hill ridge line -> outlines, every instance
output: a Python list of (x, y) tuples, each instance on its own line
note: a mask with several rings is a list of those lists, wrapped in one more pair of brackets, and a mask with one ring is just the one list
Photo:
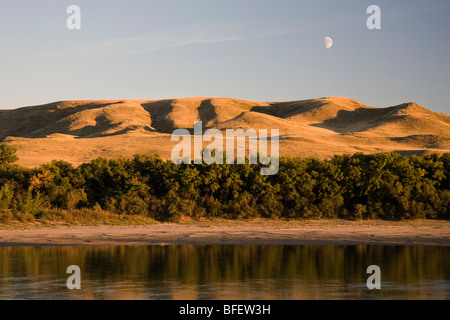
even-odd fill
[(408, 102), (384, 108), (366, 106), (357, 100), (343, 97), (326, 97), (314, 99), (272, 102), (263, 102), (239, 99), (215, 97), (194, 97), (190, 98), (154, 99), (67, 100), (15, 109), (0, 110), (0, 142), (7, 142), (17, 147), (22, 163), (30, 166), (56, 159), (65, 159), (78, 164), (98, 156), (111, 157), (131, 156), (137, 153), (158, 153), (167, 160), (174, 145), (170, 138), (173, 131), (180, 128), (192, 130), (196, 121), (203, 120), (203, 128), (232, 129), (280, 129), (280, 153), (303, 157), (309, 156), (328, 157), (335, 154), (363, 152), (376, 153), (396, 151), (405, 154), (421, 154), (450, 152), (450, 116), (432, 111), (414, 102)]

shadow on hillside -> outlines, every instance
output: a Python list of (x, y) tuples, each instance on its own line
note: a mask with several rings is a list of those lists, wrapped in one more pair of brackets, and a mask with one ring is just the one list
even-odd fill
[(346, 134), (358, 132), (363, 132), (379, 126), (384, 123), (390, 120), (389, 116), (392, 110), (387, 109), (373, 109), (359, 108), (352, 111), (340, 110), (334, 118), (325, 120), (323, 122), (311, 124), (311, 126), (318, 127), (330, 130), (340, 134)]
[(160, 100), (152, 102), (140, 104), (149, 115), (151, 119), (152, 124), (151, 125), (152, 128), (148, 127), (148, 131), (153, 132), (168, 133), (172, 133), (174, 129), (174, 121), (167, 119), (168, 115), (173, 111), (173, 103), (176, 99), (168, 99), (164, 100)]
[(198, 112), (199, 120), (202, 121), (204, 128), (206, 124), (213, 120), (217, 118), (217, 116), (218, 116), (216, 112), (215, 107), (212, 103), (212, 99), (207, 99), (202, 101), (200, 106), (197, 108)]
[[(48, 135), (56, 133), (71, 135), (79, 135), (105, 125), (103, 119), (99, 119), (101, 123), (78, 130), (61, 129), (70, 127), (71, 120), (60, 121), (60, 119), (65, 118), (77, 113), (88, 110), (99, 109), (118, 103), (118, 101), (104, 103), (90, 103), (68, 108), (56, 108), (63, 102), (57, 102), (45, 105), (39, 106), (26, 107), (12, 110), (8, 110), (8, 113), (4, 113), (0, 121), (0, 128), (4, 127), (14, 128), (7, 131), (7, 134), (2, 134), (0, 129), (0, 142), (5, 140), (7, 137), (32, 138), (46, 138)], [(33, 108), (33, 115), (24, 119), (18, 115), (28, 108)]]

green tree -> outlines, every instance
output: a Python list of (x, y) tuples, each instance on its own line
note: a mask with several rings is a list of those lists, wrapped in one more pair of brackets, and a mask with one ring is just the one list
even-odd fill
[(16, 155), (17, 150), (16, 148), (5, 143), (1, 143), (0, 146), (0, 166), (2, 166), (6, 164), (11, 164), (19, 160), (19, 159)]

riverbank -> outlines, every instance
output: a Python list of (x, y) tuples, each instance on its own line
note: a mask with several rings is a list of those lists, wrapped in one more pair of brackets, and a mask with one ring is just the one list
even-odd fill
[(193, 245), (327, 245), (417, 245), (450, 246), (450, 221), (430, 220), (394, 221), (382, 221), (378, 220), (364, 221), (332, 220), (270, 220), (260, 219), (248, 221), (244, 220), (205, 219), (196, 221), (190, 220), (179, 223), (156, 223), (148, 225), (65, 225), (61, 224), (45, 225), (35, 223), (8, 225), (0, 225), (0, 246), (45, 246), (86, 245), (178, 245), (182, 244)]

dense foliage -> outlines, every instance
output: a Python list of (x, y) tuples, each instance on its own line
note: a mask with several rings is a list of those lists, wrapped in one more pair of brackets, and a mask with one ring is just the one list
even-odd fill
[(405, 156), (395, 153), (372, 155), (338, 155), (328, 160), (319, 160), (314, 158), (300, 159), (281, 157), (278, 175), (264, 176), (260, 174), (260, 165), (214, 165), (175, 164), (170, 161), (163, 161), (156, 155), (137, 155), (132, 159), (108, 160), (100, 157), (76, 168), (66, 161), (55, 161), (34, 169), (23, 168), (13, 164), (16, 159), (13, 148), (4, 144), (0, 149), (0, 221), (6, 222), (15, 219), (26, 221), (42, 218), (66, 219), (76, 215), (81, 217), (94, 214), (99, 218), (108, 211), (120, 215), (139, 215), (162, 221), (176, 221), (185, 216), (196, 218), (203, 217), (245, 218), (257, 217), (278, 218), (326, 218), (399, 220), (404, 219), (450, 219), (450, 154), (422, 156)]

